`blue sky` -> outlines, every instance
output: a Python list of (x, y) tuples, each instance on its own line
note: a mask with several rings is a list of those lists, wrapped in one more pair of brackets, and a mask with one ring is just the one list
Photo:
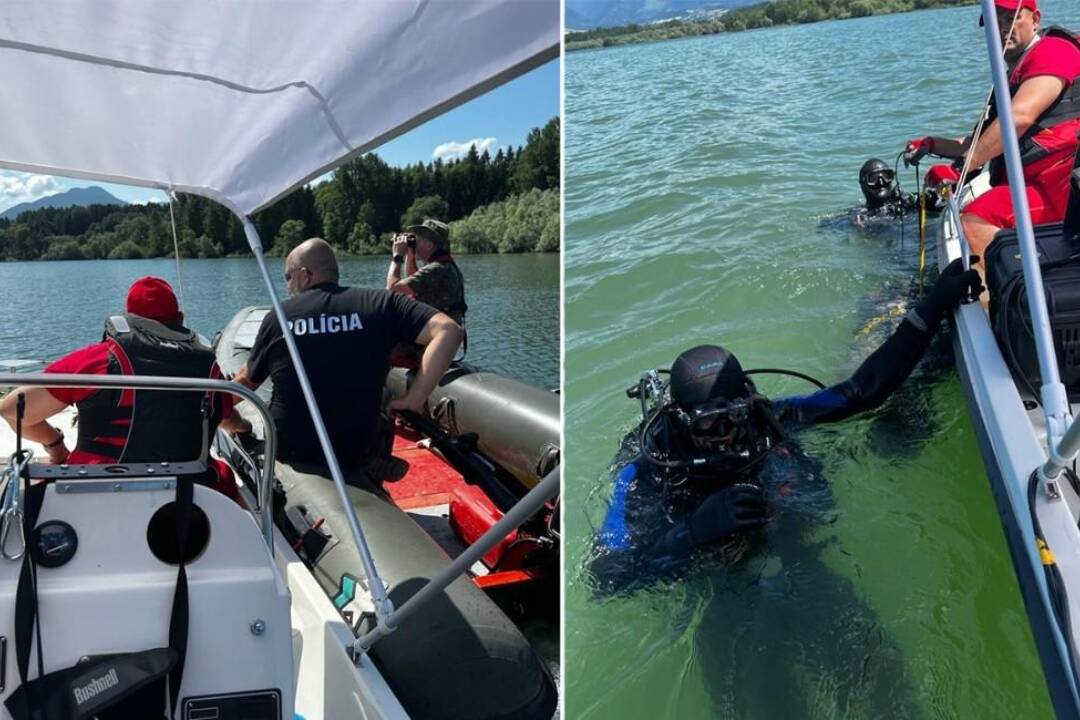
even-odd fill
[[(530, 129), (544, 124), (559, 113), (560, 88), (559, 61), (554, 60), (403, 135), (377, 149), (376, 153), (394, 166), (434, 160), (437, 153), (448, 160), (456, 152), (464, 152), (473, 140), (482, 147), (494, 148), (523, 144)], [(164, 201), (165, 197), (161, 192), (147, 189), (52, 176), (30, 175), (0, 169), (0, 213), (12, 206), (76, 187), (99, 185), (120, 199), (130, 202)]]

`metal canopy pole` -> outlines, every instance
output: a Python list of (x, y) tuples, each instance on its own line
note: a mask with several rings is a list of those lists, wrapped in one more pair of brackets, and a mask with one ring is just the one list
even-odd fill
[(1013, 204), (1025, 283), (1042, 382), (1040, 393), (1045, 414), (1050, 461), (1046, 467), (1053, 470), (1042, 478), (1053, 482), (1065, 464), (1071, 463), (1072, 457), (1058, 456), (1058, 445), (1072, 420), (1066, 390), (1060, 379), (1031, 218), (1011, 103), (1011, 97), (995, 8), (992, 0), (981, 0), (985, 34), (990, 59), (995, 98), (1011, 197)]
[(539, 511), (545, 503), (557, 495), (560, 487), (561, 469), (557, 466), (518, 502), (496, 523), (452, 562), (405, 602), (389, 617), (391, 627), (387, 629), (380, 625), (356, 640), (353, 647), (354, 656), (357, 660), (379, 640), (428, 601), (440, 593), (505, 538), (507, 534)]
[[(388, 633), (396, 628), (387, 622), (394, 609), (385, 587), (377, 572), (369, 547), (354, 508), (348, 497), (345, 482), (311, 386), (299, 351), (268, 271), (260, 238), (250, 218), (240, 215), (248, 242), (253, 252), (264, 280), (278, 322), (308, 408), (351, 532), (359, 552), (372, 597), (379, 628)], [(266, 461), (272, 464), (276, 459), (270, 455)]]

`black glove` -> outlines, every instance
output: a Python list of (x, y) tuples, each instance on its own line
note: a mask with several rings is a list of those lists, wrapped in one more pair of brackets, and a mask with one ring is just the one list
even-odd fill
[[(961, 259), (957, 258), (944, 269), (930, 291), (916, 306), (915, 311), (925, 324), (927, 332), (934, 332), (947, 312), (952, 311), (961, 301), (971, 298), (977, 298), (985, 289), (977, 271), (973, 268), (965, 271)], [(979, 261), (979, 256), (971, 255), (970, 260), (972, 266)]]
[(765, 501), (763, 489), (755, 485), (740, 482), (710, 496), (693, 514), (688, 522), (688, 526), (691, 539), (695, 545), (700, 546), (718, 541), (738, 531), (759, 527), (765, 523)]

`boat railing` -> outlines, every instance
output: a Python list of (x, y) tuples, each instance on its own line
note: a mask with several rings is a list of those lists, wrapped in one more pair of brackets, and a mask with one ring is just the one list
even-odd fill
[[(267, 457), (275, 457), (277, 438), (274, 424), (267, 406), (254, 391), (238, 383), (222, 380), (150, 376), (128, 376), (28, 373), (24, 374), (0, 373), (0, 387), (14, 387), (18, 386), (117, 389), (217, 392), (232, 394), (249, 401), (263, 419), (264, 439)], [(269, 462), (264, 470), (255, 467), (257, 492), (255, 513), (267, 546), (273, 551), (272, 495), (273, 477), (273, 464)]]
[(951, 223), (951, 229), (955, 234), (960, 244), (962, 262), (965, 269), (970, 269), (971, 265), (970, 257), (971, 253), (970, 243), (967, 240), (960, 217), (960, 210), (959, 201), (960, 193), (957, 192), (950, 195), (949, 199), (944, 212), (946, 222)]
[(354, 661), (358, 662), (375, 641), (395, 631), (400, 622), (413, 613), (425, 602), (438, 594), (502, 539), (511, 530), (539, 511), (544, 504), (558, 494), (561, 474), (558, 469), (554, 470), (506, 513), (503, 518), (477, 540), (462, 554), (396, 611), (387, 593), (387, 587), (379, 576), (366, 538), (347, 491), (345, 480), (331, 442), (300, 352), (292, 333), (282, 303), (276, 293), (267, 265), (261, 239), (255, 226), (249, 217), (238, 211), (228, 199), (209, 193), (210, 197), (230, 208), (242, 223), (249, 246), (253, 253), (272, 304), (272, 311), (281, 329), (284, 342), (322, 449), (355, 545), (360, 555), (373, 605), (376, 627), (354, 643)]

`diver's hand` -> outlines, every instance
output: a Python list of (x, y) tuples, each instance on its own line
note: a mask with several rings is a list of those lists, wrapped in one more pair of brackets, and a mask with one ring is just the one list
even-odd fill
[(906, 166), (916, 164), (925, 156), (933, 152), (934, 145), (934, 141), (932, 137), (927, 136), (922, 138), (910, 140), (905, 147), (904, 156), (904, 161)]
[[(961, 302), (970, 298), (976, 298), (985, 290), (981, 278), (975, 269), (963, 270), (962, 259), (957, 258), (943, 270), (933, 287), (924, 299), (916, 306), (915, 311), (925, 324), (928, 331), (934, 331), (946, 313), (951, 311)], [(972, 266), (979, 262), (979, 256), (973, 254), (970, 259)]]
[(755, 485), (746, 483), (738, 483), (712, 495), (694, 512), (688, 523), (690, 535), (695, 545), (700, 546), (715, 542), (742, 530), (757, 528), (765, 523), (765, 501), (763, 489)]

